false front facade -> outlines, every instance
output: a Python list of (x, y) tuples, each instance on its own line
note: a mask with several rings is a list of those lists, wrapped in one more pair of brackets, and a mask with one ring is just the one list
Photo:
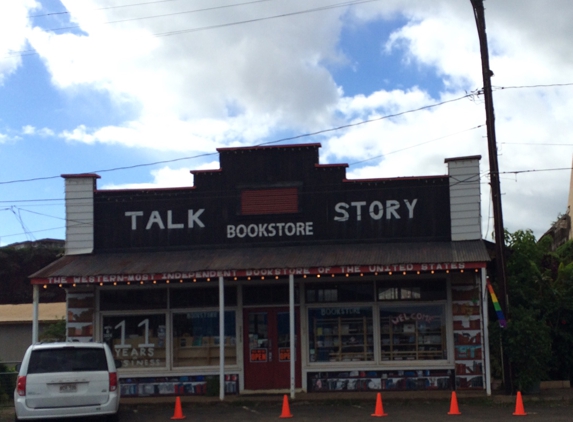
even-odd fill
[(282, 146), (219, 149), (220, 170), (194, 171), (194, 186), (187, 188), (123, 190), (98, 190), (96, 174), (65, 175), (67, 216), (66, 255), (32, 276), (32, 284), (67, 288), (68, 306), (67, 324), (69, 340), (108, 342), (122, 366), (119, 372), (124, 396), (206, 394), (213, 390), (221, 395), (266, 391), (335, 391), (451, 389), (467, 388), (488, 391), (487, 308), (484, 301), (487, 253), (480, 231), (479, 156), (446, 159), (448, 175), (387, 179), (347, 180), (346, 165), (323, 165), (318, 162), (319, 143)]

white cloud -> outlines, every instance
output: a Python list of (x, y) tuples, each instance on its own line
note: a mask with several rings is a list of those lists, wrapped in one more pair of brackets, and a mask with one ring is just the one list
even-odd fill
[(39, 5), (35, 0), (19, 0), (17, 1), (4, 1), (0, 6), (0, 86), (3, 84), (7, 76), (13, 73), (22, 63), (21, 53), (26, 45), (26, 37), (29, 30), (27, 13)]
[[(223, 25), (333, 4), (326, 0), (273, 1), (205, 12), (177, 13), (213, 6), (208, 0), (188, 4), (178, 2), (100, 9), (116, 4), (110, 0), (64, 1), (72, 22), (81, 26), (82, 34), (48, 32), (36, 26), (28, 37), (44, 63), (56, 88), (69, 94), (96, 92), (107, 94), (117, 105), (139, 111), (126, 121), (109, 120), (96, 127), (75, 123), (57, 135), (70, 143), (127, 147), (161, 152), (212, 153), (216, 147), (250, 145), (286, 136), (375, 119), (381, 120), (307, 139), (322, 142), (321, 162), (358, 162), (374, 157), (382, 157), (350, 166), (348, 177), (389, 177), (446, 173), (445, 157), (482, 154), (482, 171), (487, 174), (489, 166), (485, 128), (470, 130), (486, 122), (482, 96), (388, 119), (381, 117), (460, 97), (483, 86), (478, 37), (470, 1), (452, 0), (391, 0), (230, 26)], [(547, 144), (570, 143), (568, 136), (572, 131), (573, 87), (509, 89), (514, 86), (573, 82), (572, 8), (569, 0), (553, 0), (550, 6), (536, 0), (486, 1), (486, 18), (494, 86), (507, 88), (494, 92), (500, 171), (570, 167), (571, 149)], [(542, 234), (558, 212), (564, 212), (570, 173), (552, 171), (502, 176), (505, 219), (510, 229), (529, 227)], [(369, 72), (384, 75), (386, 62), (398, 56), (405, 74), (421, 78), (392, 76), (403, 88), (381, 86), (373, 92), (344, 96), (346, 80), (336, 79), (327, 65), (352, 65), (343, 55), (343, 28), (387, 21), (398, 28), (389, 36), (374, 41), (386, 48)], [(19, 49), (27, 32), (25, 10), (34, 4), (30, 0), (18, 8), (19, 29), (7, 32), (15, 39), (7, 42), (0, 24), (0, 52)], [(153, 174), (150, 186), (164, 186), (184, 179), (180, 170), (168, 168)], [(20, 61), (19, 56), (12, 61), (0, 59), (0, 78), (14, 71)], [(483, 215), (488, 216), (488, 184), (484, 176)], [(439, 82), (439, 93), (424, 84), (424, 74)], [(31, 124), (27, 129), (35, 134), (50, 133)], [(132, 18), (170, 14), (152, 19)], [(221, 26), (210, 30), (196, 30), (211, 26)], [(178, 35), (154, 35), (188, 31)]]
[[(112, 184), (103, 185), (100, 189), (150, 189), (172, 187), (189, 187), (193, 186), (193, 176), (188, 168), (174, 169), (168, 166), (150, 172), (153, 178), (153, 181), (145, 183)], [(210, 169), (218, 169), (220, 164), (216, 161), (204, 164), (193, 170)]]
[[(108, 3), (101, 1), (87, 1), (80, 2), (64, 2), (70, 13), (87, 35), (47, 33), (36, 26), (30, 39), (51, 72), (53, 82), (60, 88), (89, 87), (107, 92), (118, 101), (134, 102), (140, 106), (142, 120), (166, 116), (188, 122), (212, 118), (229, 120), (238, 111), (243, 115), (276, 125), (303, 127), (321, 127), (329, 120), (328, 109), (334, 107), (338, 99), (338, 89), (322, 64), (324, 60), (336, 59), (336, 37), (340, 27), (339, 16), (344, 9), (320, 13), (321, 25), (316, 26), (316, 13), (172, 36), (156, 37), (152, 34), (191, 29), (252, 19), (261, 16), (274, 16), (283, 12), (301, 10), (328, 2), (315, 0), (310, 2), (292, 1), (287, 4), (272, 2), (209, 13), (181, 14), (167, 18), (136, 20), (119, 24), (101, 25), (96, 22), (120, 20), (126, 16), (126, 8), (111, 8), (94, 14), (93, 9)], [(165, 3), (156, 6), (147, 13), (140, 7), (141, 15), (161, 15), (183, 10), (181, 5)], [(187, 8), (202, 8), (196, 5)]]
[(31, 136), (36, 135), (42, 137), (50, 137), (55, 135), (56, 134), (52, 130), (48, 128), (44, 128), (38, 129), (33, 126), (29, 125), (27, 125), (22, 128), (22, 134)]

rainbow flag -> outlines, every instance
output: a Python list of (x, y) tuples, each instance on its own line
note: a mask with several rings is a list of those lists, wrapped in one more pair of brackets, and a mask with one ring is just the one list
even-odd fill
[(506, 328), (507, 324), (507, 322), (504, 315), (497, 297), (489, 280), (489, 278), (486, 279), (487, 287), (487, 288), (489, 292), (498, 318), (498, 322), (501, 328)]

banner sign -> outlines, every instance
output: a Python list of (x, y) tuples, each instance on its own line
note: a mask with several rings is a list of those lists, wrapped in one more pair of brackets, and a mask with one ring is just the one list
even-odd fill
[(405, 272), (434, 272), (474, 270), (484, 268), (487, 263), (479, 262), (459, 262), (453, 263), (398, 264), (388, 265), (316, 267), (296, 268), (276, 268), (249, 270), (239, 270), (180, 272), (153, 274), (116, 274), (92, 276), (70, 276), (39, 278), (32, 279), (32, 284), (61, 284), (138, 283), (143, 284), (155, 281), (164, 281), (177, 282), (181, 280), (195, 280), (199, 279), (208, 280), (220, 277), (228, 278), (241, 277), (280, 277), (292, 275), (297, 276), (314, 276), (318, 277), (345, 274), (352, 275), (369, 274), (373, 273), (384, 275), (401, 274)]

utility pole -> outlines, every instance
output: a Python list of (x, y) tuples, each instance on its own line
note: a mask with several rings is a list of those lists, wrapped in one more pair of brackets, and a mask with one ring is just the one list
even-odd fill
[[(478, 32), (482, 65), (483, 89), (485, 104), (489, 162), (490, 168), (490, 181), (493, 207), (496, 254), (496, 277), (500, 290), (500, 304), (507, 320), (509, 320), (505, 252), (504, 226), (503, 221), (497, 147), (495, 131), (495, 120), (491, 82), (492, 72), (489, 65), (489, 57), (483, 0), (470, 0), (472, 4)], [(512, 393), (511, 373), (509, 360), (502, 346), (502, 362), (505, 390), (508, 395)]]

